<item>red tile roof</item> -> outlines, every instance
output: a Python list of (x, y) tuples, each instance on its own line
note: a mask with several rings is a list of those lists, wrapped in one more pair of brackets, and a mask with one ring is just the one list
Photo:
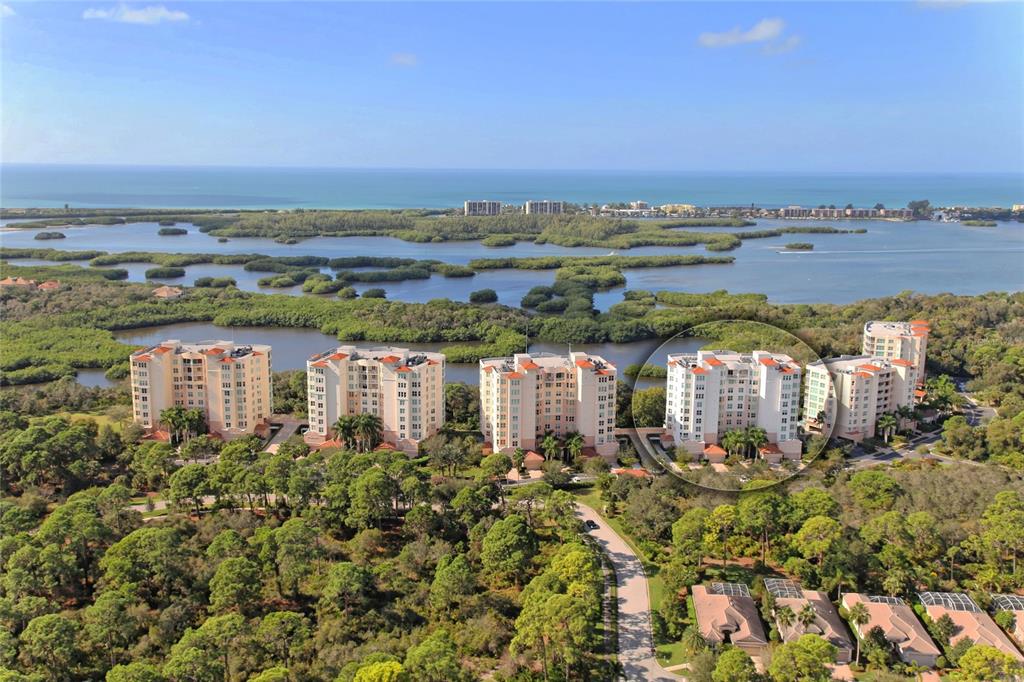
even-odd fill
[(707, 374), (707, 370), (699, 367), (696, 367), (691, 369), (692, 373), (695, 374)]
[(137, 361), (143, 362), (147, 362), (151, 360), (153, 358), (149, 355), (148, 354), (144, 355), (140, 355), (133, 358)]
[(760, 363), (766, 366), (777, 366), (778, 362), (772, 358), (768, 357), (764, 357), (759, 359)]
[(914, 367), (914, 363), (904, 359), (900, 358), (901, 359), (895, 359), (891, 361), (892, 364), (905, 367)]
[(342, 353), (336, 352), (331, 354), (328, 359), (333, 360), (339, 360), (346, 359), (348, 355)]
[(398, 367), (395, 371), (401, 373), (413, 372), (412, 371), (408, 366), (400, 366), (402, 367)]
[(395, 363), (400, 361), (399, 357), (393, 355), (389, 355), (379, 359), (382, 363)]
[(723, 455), (727, 454), (723, 448), (715, 444), (707, 446), (704, 450), (704, 454), (709, 455)]
[(575, 361), (575, 366), (582, 368), (589, 369), (594, 367), (594, 364), (588, 360), (584, 359), (580, 359)]
[(722, 361), (714, 357), (710, 357), (705, 360), (706, 364), (714, 367), (721, 366), (724, 364)]
[(509, 372), (504, 374), (504, 377), (511, 380), (515, 380), (523, 378), (523, 374), (516, 372)]
[(528, 360), (521, 363), (520, 366), (522, 369), (529, 370), (538, 369), (540, 365)]
[(327, 365), (329, 364), (324, 361), (313, 362), (311, 366), (316, 367), (323, 368), (329, 366)]
[(875, 375), (873, 375), (867, 372), (859, 371), (853, 373), (853, 376), (857, 377), (866, 378), (871, 378)]
[(867, 370), (865, 371), (873, 372), (880, 371), (881, 367), (871, 364), (858, 365), (858, 369)]

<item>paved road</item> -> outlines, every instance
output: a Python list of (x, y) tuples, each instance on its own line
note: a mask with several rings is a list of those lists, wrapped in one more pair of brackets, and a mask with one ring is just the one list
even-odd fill
[(592, 520), (598, 524), (598, 529), (587, 531), (604, 550), (616, 571), (618, 603), (618, 637), (619, 647), (618, 658), (624, 669), (626, 680), (633, 681), (677, 682), (683, 678), (665, 670), (657, 661), (652, 653), (653, 644), (647, 579), (640, 561), (624, 540), (590, 507), (576, 503), (576, 515), (583, 520)]

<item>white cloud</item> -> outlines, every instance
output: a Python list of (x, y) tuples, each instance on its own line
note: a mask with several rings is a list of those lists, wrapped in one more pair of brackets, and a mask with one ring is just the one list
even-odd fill
[(15, 16), (16, 14), (15, 10), (9, 5), (5, 4), (0, 4), (0, 17), (5, 18)]
[(793, 51), (801, 44), (802, 40), (801, 36), (793, 34), (780, 41), (769, 43), (763, 46), (762, 52), (767, 55), (775, 55), (784, 54)]
[(110, 8), (90, 8), (83, 11), (82, 18), (86, 20), (98, 20), (132, 24), (152, 25), (164, 22), (184, 22), (190, 19), (189, 15), (184, 11), (167, 9), (164, 5), (154, 5), (136, 8), (123, 4)]
[(773, 41), (781, 36), (785, 27), (785, 22), (779, 18), (765, 18), (749, 29), (744, 31), (739, 26), (725, 32), (708, 32), (700, 34), (698, 41), (701, 46), (711, 48), (728, 47), (742, 44)]
[(405, 52), (398, 52), (391, 55), (391, 63), (398, 66), (407, 67), (415, 67), (418, 63), (418, 59), (417, 54)]

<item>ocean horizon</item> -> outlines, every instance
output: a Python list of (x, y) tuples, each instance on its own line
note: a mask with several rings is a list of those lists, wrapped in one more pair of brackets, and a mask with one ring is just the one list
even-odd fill
[(901, 207), (913, 200), (928, 199), (934, 206), (1009, 206), (1024, 202), (1024, 173), (895, 173), (827, 172), (818, 173), (589, 170), (400, 169), (307, 167), (167, 166), (0, 164), (0, 206), (7, 208), (50, 208), (68, 205), (79, 208), (127, 208), (352, 209), (453, 208), (468, 199), (490, 199), (518, 205), (529, 199), (550, 199), (582, 204), (643, 200), (652, 204), (685, 203), (707, 206), (757, 205), (769, 209), (793, 204), (815, 206), (822, 204)]

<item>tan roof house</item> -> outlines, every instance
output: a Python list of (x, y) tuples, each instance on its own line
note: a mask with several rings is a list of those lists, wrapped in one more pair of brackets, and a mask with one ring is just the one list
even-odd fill
[(0, 280), (0, 287), (5, 287), (12, 286), (17, 287), (36, 288), (36, 280), (19, 277), (6, 277)]
[(1011, 612), (1014, 616), (1014, 623), (1010, 633), (1020, 647), (1024, 647), (1024, 596), (1008, 594), (992, 594), (992, 606), (995, 611), (1006, 611)]
[(1008, 637), (988, 614), (981, 609), (966, 593), (923, 592), (918, 595), (930, 618), (937, 620), (947, 614), (955, 626), (954, 633), (950, 639), (950, 644), (955, 646), (958, 642), (966, 637), (971, 639), (974, 643), (991, 646), (1013, 657), (1017, 660), (1024, 662), (1024, 657)]
[(692, 597), (699, 630), (706, 641), (712, 645), (731, 644), (742, 649), (752, 656), (763, 655), (768, 643), (767, 637), (758, 613), (758, 607), (750, 595), (746, 585), (727, 583), (712, 583), (708, 585), (695, 585), (692, 589)]
[(861, 625), (851, 622), (851, 626), (862, 639), (876, 627), (881, 629), (886, 640), (891, 644), (902, 661), (932, 668), (941, 652), (929, 636), (925, 628), (908, 605), (901, 598), (882, 596), (872, 596), (856, 593), (848, 593), (843, 596), (841, 603), (847, 610), (858, 603), (863, 604), (867, 610), (870, 618), (867, 623)]
[(43, 291), (55, 291), (61, 288), (60, 282), (55, 280), (50, 280), (42, 282), (38, 285), (37, 289)]
[(153, 290), (153, 296), (161, 299), (170, 300), (180, 298), (184, 293), (181, 288), (164, 285)]
[(540, 470), (543, 466), (545, 460), (543, 456), (533, 450), (526, 453), (523, 459), (523, 467), (528, 470)]
[[(837, 611), (824, 592), (804, 589), (793, 581), (782, 579), (765, 579), (766, 590), (775, 598), (775, 606), (773, 616), (781, 638), (783, 642), (795, 641), (805, 634), (817, 634), (837, 648), (837, 663), (843, 664), (851, 662), (854, 649), (853, 641)], [(799, 619), (800, 612), (809, 605), (814, 611), (814, 620), (805, 626)], [(793, 612), (793, 621), (783, 625), (777, 615), (783, 607), (787, 607)]]

